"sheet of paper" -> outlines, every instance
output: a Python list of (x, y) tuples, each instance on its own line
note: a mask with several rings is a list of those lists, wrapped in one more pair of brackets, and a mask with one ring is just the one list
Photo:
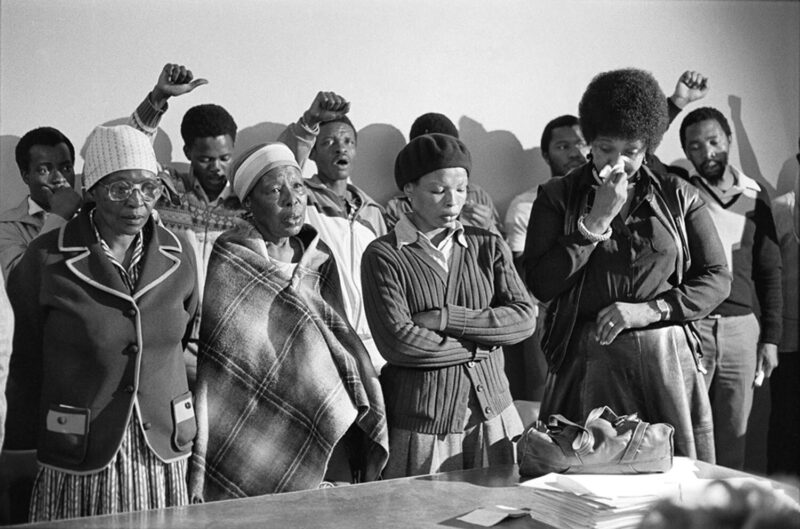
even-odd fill
[(680, 484), (698, 480), (695, 474), (696, 466), (693, 461), (687, 458), (676, 457), (670, 470), (664, 473), (642, 474), (559, 474), (553, 473), (521, 483), (521, 485), (548, 490), (558, 490), (565, 491), (580, 495), (589, 495), (600, 498), (636, 497), (659, 495), (674, 493)]
[(484, 527), (490, 527), (495, 525), (510, 517), (514, 518), (529, 515), (530, 511), (527, 509), (518, 509), (511, 507), (500, 505), (496, 505), (477, 509), (457, 519), (468, 523)]

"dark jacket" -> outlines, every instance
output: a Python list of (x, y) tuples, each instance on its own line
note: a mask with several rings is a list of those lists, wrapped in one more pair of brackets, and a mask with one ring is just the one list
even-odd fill
[[(587, 208), (590, 192), (594, 183), (590, 162), (562, 177), (552, 179), (541, 186), (533, 210), (528, 234), (523, 262), (527, 284), (538, 300), (551, 301), (543, 341), (543, 350), (551, 372), (557, 372), (563, 360), (575, 322), (584, 276), (584, 269), (595, 247), (576, 230), (577, 219)], [(655, 214), (671, 234), (679, 251), (671, 289), (661, 296), (671, 307), (671, 321), (682, 323), (702, 318), (717, 306), (729, 293), (731, 277), (727, 269), (721, 244), (704, 204), (693, 187), (674, 175), (665, 172), (657, 174), (643, 165), (641, 171), (651, 182), (653, 191), (648, 200)], [(555, 241), (549, 248), (546, 239), (554, 237)]]
[(45, 234), (34, 241), (9, 279), (9, 294), (17, 317), (9, 385), (8, 448), (36, 448), (39, 462), (67, 471), (86, 473), (96, 472), (108, 464), (117, 452), (136, 403), (148, 446), (162, 461), (170, 462), (189, 455), (196, 431), (193, 404), (188, 388), (183, 359), (184, 341), (198, 305), (194, 256), (172, 232), (150, 220), (136, 292), (130, 293), (97, 240), (86, 210), (59, 230)]

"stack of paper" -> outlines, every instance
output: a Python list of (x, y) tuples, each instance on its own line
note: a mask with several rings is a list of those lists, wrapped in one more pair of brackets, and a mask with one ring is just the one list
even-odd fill
[(657, 474), (627, 475), (610, 475), (550, 474), (520, 484), (532, 488), (535, 498), (531, 508), (531, 514), (534, 518), (557, 528), (571, 529), (575, 527), (605, 529), (616, 529), (636, 527), (644, 515), (652, 506), (654, 502), (666, 496), (680, 498), (684, 487), (695, 489), (698, 481), (695, 475), (696, 467), (692, 461), (684, 458), (675, 458), (675, 463), (669, 472)]

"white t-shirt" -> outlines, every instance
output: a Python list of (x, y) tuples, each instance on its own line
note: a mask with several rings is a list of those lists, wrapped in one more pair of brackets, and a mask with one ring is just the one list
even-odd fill
[(537, 195), (537, 188), (532, 188), (514, 198), (508, 207), (505, 218), (505, 229), (507, 241), (512, 252), (523, 252), (525, 247), (526, 235), (533, 203)]

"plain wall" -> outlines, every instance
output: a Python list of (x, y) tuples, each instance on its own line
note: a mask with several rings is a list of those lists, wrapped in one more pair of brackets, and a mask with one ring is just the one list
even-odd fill
[[(26, 193), (13, 158), (13, 146), (28, 129), (43, 125), (55, 126), (69, 136), (79, 151), (95, 125), (126, 117), (153, 86), (164, 63), (180, 62), (211, 83), (174, 100), (163, 120), (157, 151), (161, 162), (185, 162), (179, 130), (181, 117), (190, 106), (211, 101), (225, 106), (236, 119), (241, 131), (236, 150), (276, 137), (284, 125), (298, 118), (319, 90), (336, 90), (352, 102), (351, 118), (360, 130), (354, 181), (382, 203), (396, 192), (392, 174), (395, 154), (405, 144), (412, 119), (428, 110), (445, 113), (456, 123), (475, 160), (473, 179), (491, 193), (502, 213), (513, 195), (540, 183), (549, 176), (538, 146), (543, 125), (558, 114), (577, 113), (577, 102), (590, 79), (600, 71), (631, 66), (651, 70), (668, 96), (682, 71), (694, 68), (710, 77), (711, 93), (702, 103), (720, 108), (735, 125), (732, 161), (774, 190), (787, 191), (798, 170), (793, 158), (800, 132), (800, 3), (795, 1), (622, 1), (530, 0), (491, 2), (464, 0), (384, 2), (372, 0), (331, 1), (103, 0), (1, 0), (0, 15), (0, 210), (16, 205)], [(675, 123), (657, 152), (668, 163), (682, 157)]]

